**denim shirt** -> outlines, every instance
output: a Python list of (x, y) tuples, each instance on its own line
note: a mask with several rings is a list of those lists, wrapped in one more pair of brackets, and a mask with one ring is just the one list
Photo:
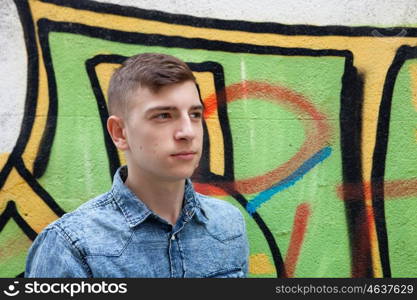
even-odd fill
[(125, 166), (117, 171), (110, 191), (87, 202), (74, 211), (66, 214), (45, 228), (36, 238), (29, 251), (24, 277), (154, 277), (173, 278), (194, 277), (228, 277), (232, 278), (245, 277), (247, 273), (249, 251), (244, 218), (238, 209), (225, 201), (205, 196), (194, 191), (191, 181), (186, 179), (183, 206), (177, 223), (173, 226), (151, 211), (124, 183), (127, 170)]

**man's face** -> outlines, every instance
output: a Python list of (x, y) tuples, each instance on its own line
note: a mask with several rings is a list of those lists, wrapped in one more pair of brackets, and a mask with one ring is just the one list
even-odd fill
[(191, 80), (181, 83), (163, 87), (156, 95), (147, 88), (140, 88), (133, 95), (128, 104), (127, 119), (125, 123), (126, 136), (128, 147), (127, 151), (129, 168), (133, 167), (140, 176), (150, 176), (160, 180), (174, 181), (190, 177), (197, 166), (202, 153), (203, 133), (202, 121), (203, 109), (195, 83)]

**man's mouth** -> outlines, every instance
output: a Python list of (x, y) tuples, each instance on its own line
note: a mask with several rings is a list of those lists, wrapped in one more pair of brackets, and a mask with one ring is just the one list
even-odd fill
[(183, 151), (171, 155), (171, 157), (173, 157), (177, 159), (186, 160), (190, 160), (194, 159), (194, 158), (197, 153), (194, 151)]

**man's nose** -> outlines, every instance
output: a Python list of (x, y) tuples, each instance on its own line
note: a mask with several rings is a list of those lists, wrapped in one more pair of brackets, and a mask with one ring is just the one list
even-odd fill
[(187, 115), (188, 116), (184, 116), (179, 119), (179, 122), (178, 127), (175, 133), (175, 139), (180, 140), (192, 140), (195, 136), (195, 130), (194, 130), (191, 118)]

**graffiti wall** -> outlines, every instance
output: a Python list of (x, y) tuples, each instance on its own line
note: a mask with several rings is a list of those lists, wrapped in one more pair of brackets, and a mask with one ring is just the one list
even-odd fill
[[(0, 135), (8, 141), (17, 136), (8, 151), (6, 145), (0, 152), (0, 277), (22, 276), (27, 251), (35, 237), (46, 225), (95, 196), (108, 190), (115, 170), (124, 162), (124, 157), (113, 145), (104, 127), (107, 118), (106, 91), (111, 72), (127, 57), (142, 52), (160, 52), (174, 55), (187, 62), (195, 74), (206, 109), (204, 114), (205, 148), (201, 164), (194, 175), (195, 186), (198, 191), (230, 202), (241, 210), (246, 219), (250, 245), (250, 277), (417, 277), (417, 56), (417, 26), (400, 27), (289, 25), (273, 23), (225, 20), (169, 13), (135, 7), (89, 1), (49, 0), (15, 0), (9, 4), (17, 13), (17, 21), (21, 25), (24, 44), (16, 53), (25, 56), (25, 81), (13, 89), (24, 95), (20, 125), (16, 130), (2, 121)], [(5, 117), (15, 114), (12, 106), (1, 111)], [(2, 97), (1, 106), (10, 105), (15, 100)]]

